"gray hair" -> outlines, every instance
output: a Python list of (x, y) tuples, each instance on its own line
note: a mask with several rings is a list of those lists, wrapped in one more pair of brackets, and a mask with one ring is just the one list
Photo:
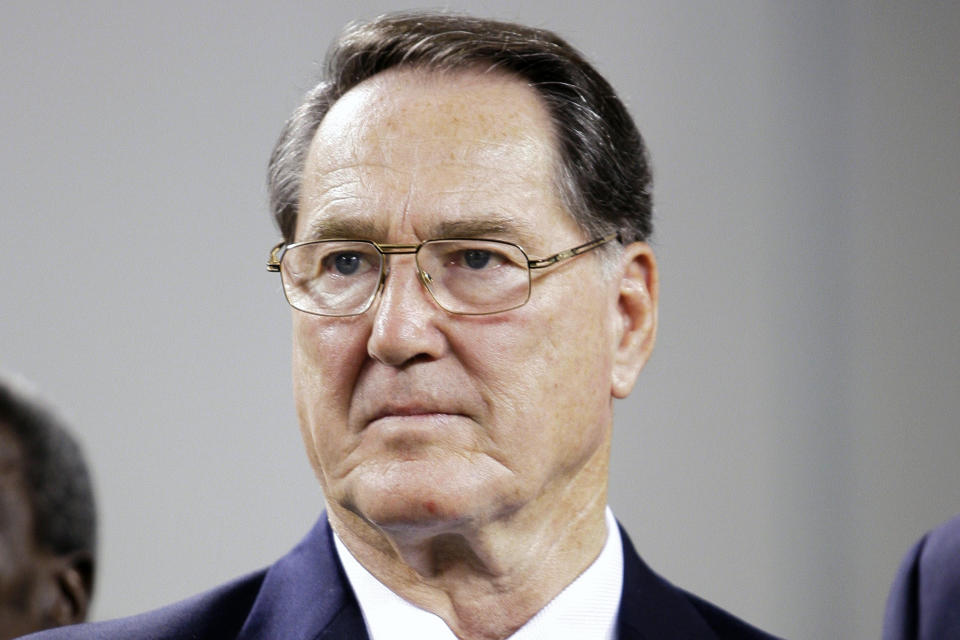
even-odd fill
[(647, 239), (652, 231), (651, 173), (645, 144), (628, 111), (608, 82), (570, 45), (552, 32), (509, 23), (444, 13), (416, 12), (387, 14), (367, 23), (350, 25), (328, 51), (323, 77), (286, 122), (269, 162), (268, 188), (272, 213), (286, 242), (292, 242), (296, 223), (302, 173), (309, 148), (316, 131), (332, 104), (357, 84), (387, 69), (403, 66), (435, 71), (458, 71), (472, 69), (507, 71), (536, 90), (552, 118), (560, 159), (556, 178), (561, 198), (588, 238), (618, 232), (622, 243)]

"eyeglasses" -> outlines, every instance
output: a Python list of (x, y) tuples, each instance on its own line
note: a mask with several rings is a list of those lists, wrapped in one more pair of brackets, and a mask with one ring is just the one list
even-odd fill
[(524, 305), (529, 299), (531, 291), (531, 270), (545, 268), (595, 249), (619, 237), (617, 232), (541, 259), (530, 259), (520, 246), (506, 241), (479, 239), (434, 239), (415, 244), (382, 244), (371, 241), (334, 239), (286, 244), (282, 242), (273, 247), (267, 265), (269, 271), (280, 273), (285, 296), (291, 307), (310, 314), (339, 317), (358, 315), (368, 310), (382, 289), (389, 271), (385, 256), (413, 254), (420, 281), (440, 307), (453, 314), (470, 315), (486, 315), (508, 311)]

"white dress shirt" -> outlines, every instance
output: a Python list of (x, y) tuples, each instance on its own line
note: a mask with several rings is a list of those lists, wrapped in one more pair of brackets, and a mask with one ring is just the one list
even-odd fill
[[(605, 544), (599, 555), (591, 565), (532, 618), (510, 636), (510, 640), (615, 640), (617, 617), (622, 587), (623, 557), (620, 533), (611, 510), (607, 506), (605, 514), (607, 533)], [(356, 560), (336, 534), (335, 547), (357, 599), (371, 640), (456, 640), (456, 637), (441, 618), (402, 599), (379, 581)]]

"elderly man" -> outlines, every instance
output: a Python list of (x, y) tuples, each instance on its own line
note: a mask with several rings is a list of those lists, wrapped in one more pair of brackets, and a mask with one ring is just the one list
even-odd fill
[(79, 447), (52, 411), (22, 384), (0, 377), (0, 640), (5, 640), (41, 629), (80, 622), (86, 618), (94, 578), (95, 511), (90, 478)]
[(610, 85), (567, 44), (551, 33), (515, 25), (437, 14), (390, 15), (345, 31), (328, 56), (327, 73), (287, 123), (269, 164), (270, 201), (284, 239), (271, 252), (268, 268), (279, 273), (292, 312), (294, 391), (303, 440), (326, 499), (327, 511), (301, 545), (268, 570), (159, 612), (50, 637), (249, 638), (717, 638), (769, 637), (719, 609), (668, 584), (644, 565), (606, 507), (613, 399), (628, 395), (654, 344), (658, 285), (655, 259), (645, 240), (650, 232), (650, 178), (642, 138)]

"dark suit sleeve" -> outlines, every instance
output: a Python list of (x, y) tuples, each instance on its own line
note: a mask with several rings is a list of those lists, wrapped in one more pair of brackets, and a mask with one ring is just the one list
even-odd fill
[(883, 627), (883, 640), (912, 640), (918, 637), (919, 628), (918, 619), (918, 592), (919, 560), (926, 541), (926, 535), (910, 549), (903, 559), (897, 573), (887, 601)]
[(937, 528), (925, 536), (908, 552), (901, 565), (889, 596), (884, 622), (883, 640), (935, 640), (960, 638), (960, 515)]
[(244, 577), (210, 591), (159, 609), (127, 618), (55, 628), (24, 637), (20, 640), (233, 640), (239, 631), (260, 588), (265, 570)]

